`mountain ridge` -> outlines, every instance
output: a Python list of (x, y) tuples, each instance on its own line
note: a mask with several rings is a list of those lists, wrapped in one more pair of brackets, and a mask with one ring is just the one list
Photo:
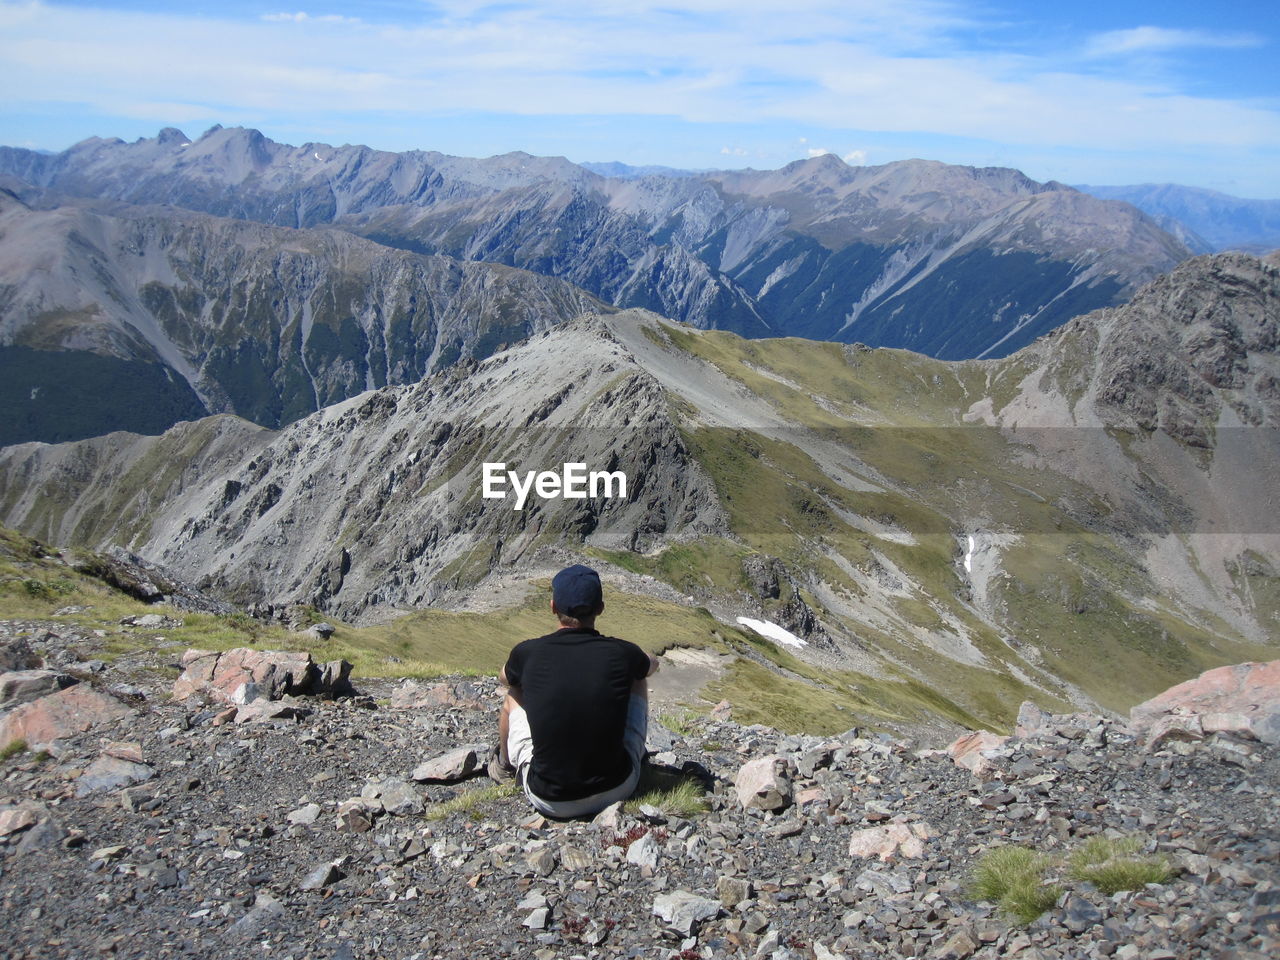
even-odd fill
[(831, 155), (797, 162), (780, 170), (608, 179), (560, 158), (537, 158), (518, 153), (470, 161), (421, 150), (392, 155), (363, 147), (274, 144), (256, 131), (214, 128), (193, 142), (175, 132), (134, 143), (89, 139), (52, 158), (11, 148), (0, 149), (0, 171), (70, 194), (179, 205), (212, 213), (296, 227), (330, 223), (406, 249), (500, 262), (567, 279), (613, 305), (646, 308), (690, 323), (753, 335), (791, 334), (908, 347), (950, 358), (1009, 352), (1072, 316), (1122, 299), (1137, 286), (1186, 257), (1190, 251), (1130, 207), (1095, 200), (1056, 183), (1037, 184), (1015, 171), (947, 167), (921, 160), (853, 169)]

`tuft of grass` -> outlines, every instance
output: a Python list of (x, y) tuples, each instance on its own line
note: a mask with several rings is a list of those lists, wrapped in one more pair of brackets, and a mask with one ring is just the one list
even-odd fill
[(513, 783), (493, 784), (468, 791), (446, 801), (427, 807), (423, 817), (429, 821), (441, 820), (460, 813), (470, 816), (477, 815), (482, 807), (501, 799), (517, 795), (521, 792), (520, 785)]
[(1007, 914), (1021, 924), (1029, 924), (1056, 903), (1063, 889), (1060, 885), (1049, 883), (1047, 878), (1051, 865), (1050, 858), (1027, 848), (1014, 846), (1000, 846), (987, 851), (976, 864), (972, 880), (972, 893), (976, 898), (993, 901)]
[(624, 805), (625, 810), (634, 811), (643, 805), (655, 807), (666, 815), (688, 819), (708, 809), (703, 783), (695, 776), (670, 769), (646, 765), (633, 795)]
[(24, 752), (28, 749), (28, 742), (22, 739), (17, 739), (10, 742), (2, 748), (0, 748), (0, 761), (8, 760)]
[(1139, 889), (1149, 883), (1161, 884), (1167, 882), (1174, 873), (1167, 859), (1158, 855), (1141, 855), (1142, 840), (1135, 836), (1117, 837), (1097, 836), (1091, 838), (1071, 854), (1068, 860), (1068, 874), (1071, 879), (1091, 883), (1104, 894), (1109, 896), (1119, 891)]
[(700, 718), (699, 714), (692, 709), (687, 707), (678, 712), (660, 713), (657, 718), (659, 722), (674, 734), (686, 738), (696, 732), (693, 723)]

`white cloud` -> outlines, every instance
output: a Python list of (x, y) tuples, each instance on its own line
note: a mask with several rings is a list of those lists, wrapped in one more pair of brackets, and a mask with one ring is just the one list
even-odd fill
[(829, 150), (825, 148), (808, 148), (807, 152), (808, 158), (815, 158), (830, 154)]
[(1141, 26), (1136, 28), (1104, 32), (1093, 36), (1086, 46), (1085, 55), (1092, 57), (1106, 57), (1145, 53), (1161, 53), (1178, 49), (1201, 48), (1242, 48), (1262, 46), (1265, 42), (1264, 38), (1252, 33), (1223, 33), (1198, 30), (1175, 29), (1150, 26)]
[(356, 24), (362, 21), (358, 18), (332, 14), (312, 15), (305, 12), (285, 13), (271, 13), (263, 14), (260, 19), (267, 22), (289, 22), (304, 23), (308, 22)]
[(721, 148), (720, 152), (722, 155), (737, 156), (746, 156), (748, 151), (740, 147), (730, 147), (726, 146)]
[(860, 165), (865, 164), (868, 156), (867, 151), (859, 149), (851, 151), (843, 155), (842, 159), (846, 163), (852, 165)]
[[(541, 0), (500, 6), (476, 0), (439, 0), (411, 24), (385, 25), (340, 18), (344, 28), (298, 30), (305, 41), (281, 43), (281, 23), (318, 25), (332, 15), (281, 12), (250, 20), (0, 1), (0, 74), (5, 77), (3, 100), (32, 113), (53, 105), (86, 104), (106, 115), (135, 110), (159, 97), (235, 124), (274, 115), (314, 127), (340, 112), (401, 117), (409, 124), (476, 113), (491, 115), (649, 116), (696, 123), (803, 124), (824, 131), (871, 131), (980, 139), (1030, 152), (1092, 144), (1104, 149), (1169, 155), (1195, 149), (1215, 156), (1244, 147), (1280, 152), (1280, 113), (1260, 99), (1199, 97), (1169, 76), (1157, 80), (1109, 66), (1105, 77), (1062, 55), (969, 54), (963, 45), (975, 6), (939, 0), (687, 0), (677, 8), (657, 0)], [(1199, 46), (1229, 46), (1256, 42), (1252, 35), (1141, 27), (1095, 35), (1087, 46), (1094, 58)]]

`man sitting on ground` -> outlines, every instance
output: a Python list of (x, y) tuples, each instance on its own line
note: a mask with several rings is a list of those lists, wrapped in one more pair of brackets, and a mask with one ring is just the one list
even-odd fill
[(639, 779), (647, 735), (647, 677), (656, 671), (659, 662), (633, 643), (598, 633), (594, 622), (604, 609), (601, 582), (597, 572), (581, 564), (562, 569), (553, 579), (551, 610), (562, 626), (556, 632), (517, 644), (498, 677), (509, 689), (502, 706), (499, 724), (499, 762), (510, 770), (513, 766), (531, 804), (545, 815), (562, 818), (591, 815), (632, 794)]

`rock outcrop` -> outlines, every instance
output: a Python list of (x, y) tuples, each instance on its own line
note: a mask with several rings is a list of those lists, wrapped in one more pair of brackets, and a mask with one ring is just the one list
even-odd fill
[(1155, 738), (1170, 731), (1170, 721), (1181, 724), (1188, 737), (1197, 740), (1216, 733), (1280, 745), (1280, 660), (1264, 663), (1247, 663), (1212, 669), (1132, 708), (1130, 712), (1130, 726), (1137, 734)]
[(235, 648), (227, 651), (188, 650), (182, 657), (183, 673), (173, 684), (172, 695), (175, 700), (185, 700), (197, 694), (203, 694), (211, 701), (227, 704), (245, 705), (257, 700), (279, 700), (286, 696), (312, 695), (330, 698), (353, 695), (355, 691), (349, 680), (352, 664), (339, 660), (320, 665), (315, 663), (308, 652), (258, 650), (250, 648)]

